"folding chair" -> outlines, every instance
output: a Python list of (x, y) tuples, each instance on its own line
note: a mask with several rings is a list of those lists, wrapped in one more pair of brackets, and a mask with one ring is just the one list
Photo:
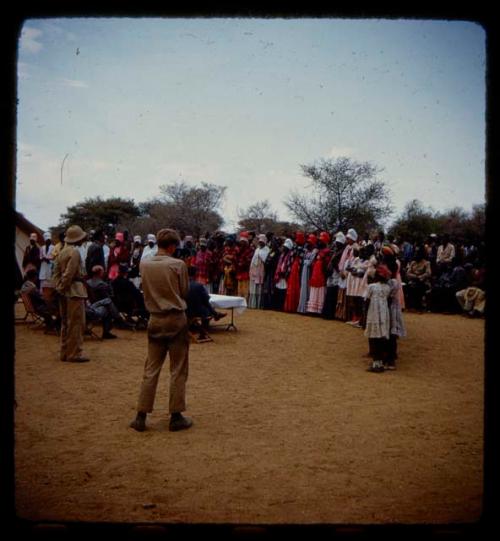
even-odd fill
[(21, 296), (22, 300), (26, 313), (26, 314), (23, 320), (29, 323), (35, 324), (37, 326), (44, 324), (44, 319), (40, 315), (35, 312), (30, 296), (26, 292), (21, 292)]

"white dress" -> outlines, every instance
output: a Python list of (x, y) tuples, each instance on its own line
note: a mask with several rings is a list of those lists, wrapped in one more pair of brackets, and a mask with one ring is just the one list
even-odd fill
[(406, 336), (406, 330), (402, 313), (402, 307), (400, 301), (400, 290), (401, 286), (399, 281), (396, 279), (391, 279), (387, 282), (390, 288), (390, 294), (389, 296), (391, 300), (390, 305), (390, 334), (400, 337)]
[(55, 246), (51, 243), (48, 248), (44, 244), (40, 250), (40, 258), (49, 258), (51, 261), (42, 261), (41, 264), (39, 273), (40, 289), (54, 287), (52, 279), (53, 265), (53, 253)]
[(364, 335), (369, 338), (389, 338), (390, 330), (391, 326), (388, 300), (391, 290), (390, 286), (384, 283), (376, 282), (369, 285), (365, 294), (365, 298), (370, 300), (366, 320), (366, 327)]

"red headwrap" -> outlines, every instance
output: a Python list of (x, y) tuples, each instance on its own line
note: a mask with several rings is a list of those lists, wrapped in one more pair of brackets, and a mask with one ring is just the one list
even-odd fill
[(319, 240), (321, 241), (325, 244), (329, 244), (330, 240), (330, 236), (328, 232), (322, 231), (319, 236)]
[(392, 274), (388, 267), (384, 264), (380, 264), (376, 266), (376, 273), (380, 276), (386, 280), (390, 279), (392, 275)]
[(300, 231), (297, 231), (295, 234), (295, 240), (298, 245), (303, 245), (305, 242), (305, 236), (304, 232)]
[(309, 234), (307, 238), (307, 242), (314, 245), (315, 246), (317, 242), (317, 238), (316, 235), (312, 234)]

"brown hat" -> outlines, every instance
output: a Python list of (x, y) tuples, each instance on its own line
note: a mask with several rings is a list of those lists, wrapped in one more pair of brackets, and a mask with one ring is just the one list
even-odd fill
[(64, 241), (67, 243), (72, 244), (76, 243), (84, 239), (88, 235), (81, 227), (77, 225), (69, 226), (66, 232)]
[(165, 228), (158, 231), (156, 235), (157, 243), (159, 247), (166, 244), (173, 244), (173, 243), (177, 244), (180, 242), (180, 238), (177, 232), (172, 229)]

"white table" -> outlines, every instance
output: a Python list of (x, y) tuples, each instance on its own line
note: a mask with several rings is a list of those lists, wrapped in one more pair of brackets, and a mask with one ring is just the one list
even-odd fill
[(227, 331), (231, 328), (238, 330), (234, 324), (234, 311), (235, 309), (237, 314), (241, 314), (245, 311), (247, 307), (247, 303), (244, 297), (222, 295), (214, 294), (209, 294), (209, 301), (212, 307), (218, 309), (231, 310), (231, 322), (228, 324), (213, 325), (214, 327), (219, 326), (225, 326)]

